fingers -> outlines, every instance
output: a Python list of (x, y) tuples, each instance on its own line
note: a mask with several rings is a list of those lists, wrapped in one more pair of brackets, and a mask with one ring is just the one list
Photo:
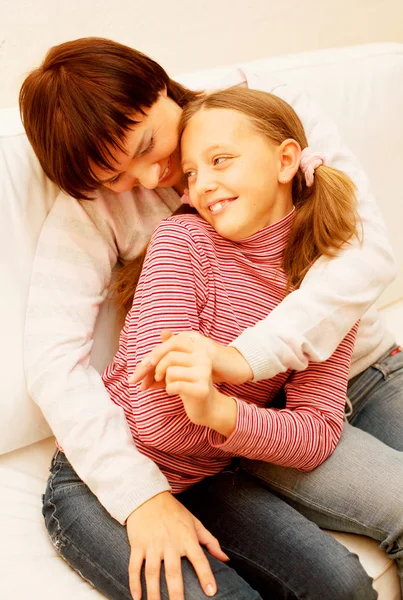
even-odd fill
[(149, 372), (148, 374), (147, 372), (141, 384), (140, 391), (144, 391), (150, 388), (155, 382), (154, 376), (154, 372)]
[(145, 367), (148, 361), (155, 367), (167, 354), (176, 351), (188, 353), (194, 351), (196, 343), (201, 336), (196, 332), (188, 331), (190, 332), (184, 332), (174, 335), (172, 334), (168, 339), (157, 346), (147, 355), (144, 358), (141, 364), (145, 363)]
[(152, 363), (150, 359), (146, 358), (137, 365), (134, 371), (128, 378), (128, 384), (136, 384), (145, 378), (149, 374), (154, 374), (155, 364)]
[(182, 376), (181, 380), (176, 380), (171, 382), (167, 382), (165, 386), (166, 391), (168, 395), (179, 395), (182, 399), (187, 398), (191, 398), (194, 400), (204, 400), (208, 397), (210, 390), (208, 383), (206, 382), (195, 383), (194, 381), (185, 382)]
[(219, 542), (203, 525), (198, 519), (195, 519), (195, 527), (196, 533), (198, 540), (201, 545), (205, 546), (209, 553), (219, 560), (226, 562), (231, 559), (222, 551)]
[(183, 352), (172, 351), (165, 355), (162, 359), (156, 366), (154, 378), (157, 382), (161, 381), (165, 379), (167, 370), (169, 367), (178, 366), (188, 367), (193, 366), (194, 360), (191, 355)]
[(191, 562), (198, 578), (202, 589), (207, 596), (214, 596), (217, 591), (216, 582), (209, 563), (207, 557), (198, 543), (195, 543), (193, 547), (187, 551), (187, 559)]
[(181, 556), (176, 553), (172, 548), (166, 551), (164, 558), (164, 564), (165, 576), (168, 590), (169, 600), (184, 600), (184, 588), (181, 563)]
[(147, 594), (147, 600), (161, 600), (160, 589), (160, 581), (161, 559), (160, 555), (154, 554), (148, 554), (146, 558), (145, 567), (145, 574)]
[(141, 571), (143, 563), (144, 557), (143, 552), (136, 549), (132, 549), (130, 557), (129, 566), (129, 584), (130, 592), (134, 600), (141, 600), (142, 595), (141, 576)]
[(168, 340), (171, 337), (175, 335), (170, 329), (165, 329), (167, 330), (161, 330), (160, 334), (163, 342)]
[(136, 384), (144, 379), (148, 375), (153, 376), (156, 367), (165, 356), (169, 353), (176, 350), (184, 352), (192, 352), (194, 345), (189, 338), (188, 334), (181, 334), (175, 335), (169, 330), (163, 330), (161, 333), (162, 343), (156, 346), (151, 352), (144, 356), (141, 362), (136, 367), (133, 373), (128, 378), (128, 384)]

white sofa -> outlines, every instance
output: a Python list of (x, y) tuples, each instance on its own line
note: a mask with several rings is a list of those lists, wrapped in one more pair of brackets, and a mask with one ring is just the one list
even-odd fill
[[(28, 144), (15, 110), (0, 111), (0, 238), (2, 291), (0, 295), (0, 331), (3, 342), (0, 366), (0, 599), (5, 600), (51, 600), (85, 600), (103, 597), (68, 567), (59, 557), (48, 540), (41, 514), (41, 495), (45, 488), (49, 463), (54, 449), (54, 439), (39, 410), (29, 398), (25, 387), (22, 358), (22, 337), (31, 264), (40, 228), (57, 193), (56, 187), (46, 180)], [(380, 207), (388, 224), (398, 262), (403, 265), (403, 247), (400, 230), (403, 217), (403, 187), (401, 183), (403, 164), (403, 44), (376, 44), (264, 59), (265, 66), (287, 81), (309, 89), (338, 125), (345, 140), (361, 160), (369, 174)], [(397, 600), (401, 596), (395, 567), (374, 542), (363, 537), (345, 534), (333, 534), (343, 543), (356, 553), (371, 576), (382, 600)], [(379, 304), (398, 341), (403, 343), (403, 281), (399, 278), (385, 293)], [(101, 314), (93, 357), (95, 365), (101, 369), (113, 351), (116, 328), (112, 326), (113, 314), (104, 310)], [(205, 72), (182, 76), (183, 81), (202, 88)]]

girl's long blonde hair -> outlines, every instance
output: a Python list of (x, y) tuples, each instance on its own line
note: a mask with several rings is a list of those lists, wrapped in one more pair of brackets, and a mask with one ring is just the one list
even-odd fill
[[(310, 267), (321, 255), (334, 257), (344, 244), (348, 243), (355, 235), (359, 239), (358, 226), (359, 219), (356, 208), (355, 186), (349, 177), (342, 172), (329, 166), (322, 165), (315, 169), (314, 182), (311, 187), (307, 187), (303, 173), (299, 169), (294, 177), (292, 185), (292, 195), (295, 208), (295, 217), (283, 258), (283, 268), (288, 278), (289, 290), (298, 288)], [(234, 110), (246, 116), (256, 131), (272, 143), (279, 145), (286, 139), (293, 138), (303, 150), (308, 144), (302, 123), (292, 107), (277, 96), (263, 92), (238, 87), (221, 91), (196, 99), (184, 107), (179, 129), (179, 138), (189, 121), (199, 110), (218, 109), (227, 109)], [(118, 291), (118, 303), (122, 306), (130, 307), (141, 268), (141, 258), (131, 264), (127, 265), (121, 272), (115, 287)]]

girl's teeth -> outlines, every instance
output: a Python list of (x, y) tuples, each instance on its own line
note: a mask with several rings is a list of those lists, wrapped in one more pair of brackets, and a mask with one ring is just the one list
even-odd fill
[(225, 203), (226, 205), (226, 201), (224, 202), (220, 202), (213, 205), (209, 207), (210, 211), (213, 213), (217, 212), (222, 208)]

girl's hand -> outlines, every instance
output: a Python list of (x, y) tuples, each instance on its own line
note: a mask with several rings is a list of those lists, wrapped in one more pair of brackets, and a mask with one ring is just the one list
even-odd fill
[(190, 421), (195, 424), (211, 428), (227, 437), (232, 433), (236, 425), (237, 413), (237, 404), (235, 399), (222, 394), (213, 386), (212, 373), (212, 363), (205, 346), (205, 338), (199, 336), (200, 340), (190, 332), (182, 341), (180, 350), (168, 352), (159, 363), (155, 371), (155, 380), (164, 384), (166, 391), (169, 395), (178, 395), (182, 399), (185, 411)]
[(159, 383), (158, 387), (165, 387), (160, 383), (164, 381), (167, 365), (167, 361), (163, 361), (170, 352), (190, 352), (193, 344), (197, 343), (199, 348), (203, 348), (212, 363), (213, 382), (217, 383), (224, 382), (234, 384), (241, 384), (252, 379), (253, 375), (251, 368), (243, 356), (235, 348), (222, 345), (194, 331), (182, 332), (175, 335), (168, 329), (161, 332), (162, 343), (155, 347), (139, 364), (128, 380), (132, 385), (142, 381), (141, 389), (145, 390)]
[(209, 553), (223, 562), (230, 559), (221, 549), (218, 540), (169, 492), (163, 492), (144, 503), (129, 516), (127, 522), (127, 532), (131, 550), (129, 569), (129, 584), (133, 600), (140, 600), (142, 596), (141, 571), (144, 561), (147, 593), (148, 600), (160, 600), (160, 577), (161, 561), (164, 561), (165, 575), (170, 599), (185, 600), (181, 567), (181, 558), (186, 557), (193, 566), (200, 582), (201, 587), (207, 596), (214, 596), (218, 589), (208, 561), (201, 547), (205, 546)]

